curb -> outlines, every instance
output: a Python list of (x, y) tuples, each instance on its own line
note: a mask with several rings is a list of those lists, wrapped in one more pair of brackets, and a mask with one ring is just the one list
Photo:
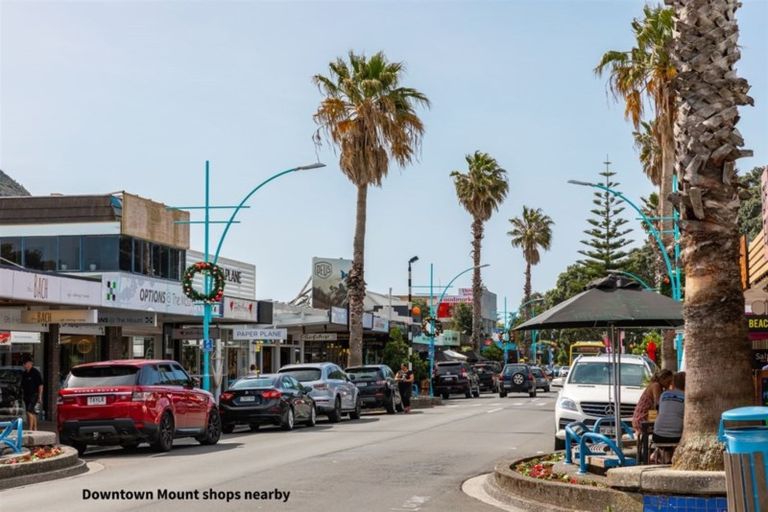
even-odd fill
[(0, 491), (31, 484), (49, 481), (78, 475), (90, 471), (86, 462), (80, 459), (76, 459), (75, 465), (49, 471), (39, 473), (35, 473), (0, 479)]
[(78, 452), (73, 448), (62, 444), (62, 455), (52, 458), (11, 465), (0, 465), (0, 490), (39, 481), (44, 481), (79, 473), (88, 470), (84, 462), (78, 458)]
[[(531, 478), (518, 473), (511, 468), (515, 465), (541, 456), (523, 458), (499, 462), (486, 483), (486, 492), (500, 501), (511, 503), (526, 510), (539, 511), (544, 507), (554, 512), (563, 512), (577, 510), (589, 512), (603, 512), (609, 508), (626, 512), (643, 512), (643, 495), (635, 493), (618, 491), (611, 488), (577, 485)], [(562, 504), (568, 504), (568, 508), (562, 508)]]

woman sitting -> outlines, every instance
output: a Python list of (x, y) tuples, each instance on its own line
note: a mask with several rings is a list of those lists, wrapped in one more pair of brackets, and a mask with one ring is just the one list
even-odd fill
[(655, 374), (641, 396), (635, 408), (632, 420), (633, 427), (637, 436), (641, 434), (641, 423), (648, 420), (648, 412), (652, 409), (657, 409), (661, 394), (672, 384), (673, 374), (670, 370), (664, 369)]

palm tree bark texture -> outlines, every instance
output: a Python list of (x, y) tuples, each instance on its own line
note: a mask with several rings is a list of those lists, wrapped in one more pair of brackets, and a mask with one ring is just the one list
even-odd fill
[(473, 263), (474, 267), (473, 271), (472, 292), (473, 296), (472, 317), (473, 330), (472, 331), (472, 343), (475, 350), (479, 352), (481, 345), (481, 332), (480, 327), (482, 324), (482, 297), (483, 289), (480, 266), (481, 262), (481, 252), (482, 240), (484, 236), (484, 229), (483, 222), (476, 218), (472, 223), (472, 233), (473, 235), (472, 248)]
[(739, 118), (737, 106), (754, 103), (747, 93), (749, 88), (747, 80), (737, 77), (734, 66), (741, 56), (737, 45), (738, 29), (735, 13), (740, 4), (734, 0), (665, 0), (674, 7), (675, 32), (671, 53), (678, 72), (674, 85), (678, 98), (678, 115), (675, 123), (676, 153), (676, 172), (682, 183), (681, 195), (674, 198), (679, 204), (683, 221), (682, 256), (686, 277), (684, 312), (685, 326), (686, 399), (683, 437), (674, 457), (673, 466), (677, 469), (710, 470), (723, 468), (723, 447), (717, 440), (716, 433), (722, 411), (751, 404), (753, 391), (750, 361), (750, 349), (744, 315), (744, 300), (740, 277), (737, 217), (739, 206), (735, 160), (752, 153), (739, 148), (745, 143), (735, 126)]

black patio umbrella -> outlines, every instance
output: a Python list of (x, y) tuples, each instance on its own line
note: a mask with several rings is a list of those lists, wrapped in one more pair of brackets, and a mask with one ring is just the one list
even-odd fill
[(611, 343), (614, 395), (614, 416), (617, 445), (621, 444), (620, 415), (620, 388), (619, 348), (613, 328), (653, 327), (664, 328), (673, 328), (683, 325), (682, 304), (656, 292), (645, 290), (636, 282), (617, 275), (609, 276), (591, 281), (582, 292), (518, 326), (513, 330), (526, 330), (605, 327), (609, 330)]

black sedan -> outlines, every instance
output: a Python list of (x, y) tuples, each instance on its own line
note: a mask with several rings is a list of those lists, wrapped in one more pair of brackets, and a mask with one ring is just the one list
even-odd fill
[(350, 367), (345, 370), (351, 380), (358, 388), (363, 407), (368, 408), (375, 408), (384, 407), (389, 414), (404, 411), (398, 385), (393, 372), (387, 365), (365, 365), (367, 366)]
[(311, 388), (306, 387), (290, 375), (274, 374), (267, 374), (259, 376), (246, 377), (237, 381), (228, 389), (220, 395), (219, 406), (223, 433), (231, 433), (237, 424), (248, 424), (253, 432), (261, 425), (278, 425), (284, 430), (292, 430), (296, 423), (304, 423), (310, 427), (316, 424), (316, 409), (314, 401), (309, 395)]

